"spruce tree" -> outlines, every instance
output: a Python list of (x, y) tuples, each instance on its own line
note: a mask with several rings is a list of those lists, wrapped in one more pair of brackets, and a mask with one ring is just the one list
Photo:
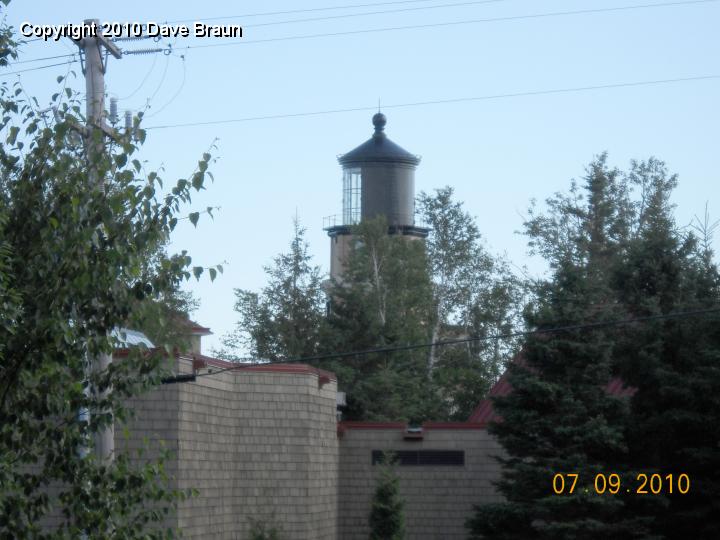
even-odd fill
[[(663, 485), (660, 493), (646, 496), (646, 500), (634, 500), (633, 512), (651, 517), (652, 532), (659, 537), (670, 539), (720, 537), (720, 519), (718, 515), (720, 490), (720, 327), (718, 314), (653, 321), (626, 329), (621, 336), (623, 343), (616, 360), (619, 372), (626, 383), (637, 389), (632, 399), (632, 413), (626, 430), (632, 469), (649, 477), (659, 475)], [(629, 178), (643, 195), (635, 233), (629, 245), (627, 263), (620, 268), (615, 279), (619, 297), (623, 299), (630, 314), (640, 317), (715, 308), (720, 304), (720, 277), (707, 241), (702, 247), (695, 235), (686, 233), (675, 224), (670, 195), (677, 183), (676, 176), (669, 176), (663, 163), (653, 159), (642, 163), (634, 163)], [(691, 489), (685, 494), (679, 493), (677, 481), (680, 474), (688, 474)]]
[(268, 281), (267, 285), (259, 292), (235, 288), (236, 301), (235, 310), (239, 316), (235, 329), (223, 338), (223, 348), (213, 353), (231, 361), (249, 355), (255, 358), (273, 361), (314, 355), (321, 351), (322, 336), (325, 329), (326, 296), (322, 286), (322, 275), (319, 267), (313, 265), (308, 244), (305, 239), (305, 229), (296, 218), (293, 224), (293, 235), (289, 251), (278, 255), (271, 264), (264, 268)]
[[(716, 314), (686, 318), (666, 318), (614, 328), (559, 333), (527, 341), (524, 361), (511, 367), (509, 376), (514, 392), (495, 403), (503, 421), (491, 428), (507, 452), (499, 488), (507, 502), (481, 507), (469, 524), (475, 538), (717, 538), (719, 529), (717, 514), (718, 482), (720, 391), (720, 341)], [(663, 163), (653, 159), (633, 164), (628, 175), (607, 170), (603, 159), (592, 165), (582, 191), (574, 184), (569, 195), (550, 199), (548, 216), (532, 216), (527, 225), (532, 247), (544, 255), (553, 270), (552, 279), (539, 288), (537, 305), (530, 313), (529, 324), (538, 329), (628, 317), (664, 316), (678, 312), (717, 307), (720, 302), (718, 272), (706, 240), (701, 249), (696, 238), (676, 227), (669, 199), (677, 179), (668, 175)], [(619, 474), (623, 487), (616, 495), (590, 495), (560, 496), (550, 494), (550, 476), (558, 472), (578, 472), (583, 491), (595, 473)], [(608, 397), (604, 389), (609, 377), (617, 374), (634, 393), (625, 400)], [(665, 484), (658, 494), (636, 494), (640, 476), (658, 474)], [(688, 494), (678, 494), (678, 475), (687, 473), (692, 485)], [(669, 474), (673, 474), (674, 492), (669, 494)]]
[(403, 505), (399, 492), (399, 480), (390, 463), (391, 456), (386, 454), (378, 474), (377, 483), (372, 500), (369, 518), (370, 532), (370, 540), (403, 540), (405, 536)]
[[(468, 525), (474, 538), (518, 539), (523, 538), (631, 538), (643, 532), (645, 524), (624, 512), (625, 498), (620, 494), (613, 497), (595, 495), (593, 485), (596, 474), (624, 474), (627, 449), (623, 435), (629, 403), (606, 394), (605, 388), (613, 374), (613, 356), (616, 345), (612, 330), (599, 328), (537, 335), (526, 342), (522, 360), (509, 367), (509, 381), (513, 388), (511, 395), (495, 400), (495, 408), (504, 421), (490, 426), (507, 454), (501, 460), (503, 471), (498, 487), (507, 502), (480, 507)], [(569, 195), (557, 195), (548, 201), (549, 215), (532, 214), (526, 225), (532, 250), (545, 256), (552, 271), (552, 280), (538, 283), (536, 290), (537, 300), (527, 311), (529, 328), (542, 330), (616, 318), (623, 313), (615, 303), (610, 278), (625, 249), (631, 208), (619, 172), (608, 168), (603, 157), (589, 166), (582, 186), (573, 183)], [(571, 478), (566, 476), (567, 491), (559, 496), (553, 492), (553, 477), (558, 474), (579, 474), (574, 493), (569, 493)]]

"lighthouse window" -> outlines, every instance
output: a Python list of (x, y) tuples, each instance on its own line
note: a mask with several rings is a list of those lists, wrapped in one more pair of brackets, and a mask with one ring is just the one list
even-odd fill
[(350, 168), (344, 170), (343, 181), (343, 225), (350, 225), (360, 222), (361, 204), (361, 172), (360, 168)]

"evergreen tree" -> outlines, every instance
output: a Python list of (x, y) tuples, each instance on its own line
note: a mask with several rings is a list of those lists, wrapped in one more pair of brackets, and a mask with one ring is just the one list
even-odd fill
[[(669, 539), (720, 537), (719, 499), (720, 495), (720, 399), (720, 331), (717, 315), (699, 317), (658, 320), (627, 329), (623, 334), (623, 347), (617, 359), (618, 371), (626, 382), (637, 390), (632, 399), (632, 413), (626, 430), (632, 470), (648, 475), (659, 474), (665, 486), (659, 494), (651, 496), (650, 501), (636, 501), (632, 511), (651, 519), (651, 530), (656, 536)], [(682, 232), (675, 223), (669, 198), (678, 178), (669, 175), (663, 163), (652, 159), (646, 162), (633, 164), (629, 179), (642, 194), (636, 229), (629, 245), (627, 264), (620, 269), (615, 278), (619, 297), (633, 316), (649, 316), (719, 307), (720, 303), (720, 279), (707, 238), (701, 245), (695, 235)], [(691, 489), (687, 494), (678, 493), (677, 476), (684, 473), (690, 477)], [(668, 474), (673, 475), (674, 493), (668, 493)]]
[[(499, 489), (508, 502), (482, 506), (468, 524), (475, 538), (715, 538), (719, 529), (715, 511), (718, 491), (718, 366), (720, 346), (716, 318), (709, 317), (659, 320), (625, 327), (566, 332), (530, 339), (525, 348), (525, 361), (512, 366), (509, 376), (514, 391), (494, 404), (504, 421), (491, 427), (507, 452)], [(537, 304), (529, 313), (529, 324), (540, 329), (608, 319), (666, 314), (718, 305), (718, 272), (707, 249), (698, 251), (696, 240), (675, 227), (669, 197), (677, 182), (657, 159), (633, 164), (628, 175), (606, 169), (604, 156), (590, 167), (583, 190), (573, 183), (570, 195), (559, 195), (548, 201), (549, 216), (532, 215), (527, 225), (531, 247), (544, 255), (553, 271), (552, 281), (540, 284)], [(659, 495), (636, 495), (638, 473), (679, 476), (683, 472), (698, 480), (698, 488), (687, 495), (669, 494), (667, 485)], [(579, 472), (582, 490), (571, 496), (551, 494), (551, 479), (555, 473)], [(595, 496), (591, 485), (595, 474), (620, 474), (625, 489), (614, 495)], [(606, 381), (616, 373), (635, 391), (631, 399), (614, 399), (605, 393)], [(583, 491), (590, 484), (590, 496)]]
[(390, 460), (391, 455), (386, 454), (380, 466), (376, 486), (371, 504), (371, 511), (369, 516), (370, 534), (370, 540), (403, 540), (405, 536), (405, 529), (403, 508), (404, 504), (400, 498), (399, 489), (399, 479), (392, 467)]
[(278, 255), (271, 265), (264, 267), (269, 283), (258, 293), (241, 289), (235, 289), (236, 298), (235, 311), (240, 315), (235, 330), (223, 339), (224, 348), (214, 352), (221, 357), (229, 359), (238, 359), (243, 356), (243, 350), (249, 351), (252, 357), (271, 361), (315, 355), (321, 350), (326, 318), (326, 296), (322, 286), (322, 275), (318, 267), (312, 265), (309, 247), (304, 237), (305, 230), (296, 219), (294, 220), (294, 233), (289, 252)]
[[(468, 524), (475, 538), (629, 538), (642, 531), (643, 523), (624, 514), (624, 496), (603, 497), (584, 492), (598, 474), (623, 473), (627, 450), (624, 433), (628, 404), (606, 394), (605, 388), (613, 373), (614, 338), (611, 330), (596, 329), (565, 332), (534, 337), (525, 343), (523, 361), (510, 366), (509, 379), (514, 391), (508, 396), (496, 400), (495, 407), (504, 420), (490, 427), (508, 454), (502, 460), (503, 472), (498, 488), (508, 502), (480, 507), (475, 517)], [(536, 288), (537, 300), (527, 313), (529, 328), (539, 329), (569, 326), (585, 321), (600, 321), (614, 318), (619, 314), (610, 282), (611, 273), (624, 251), (632, 208), (618, 171), (608, 169), (603, 156), (589, 167), (582, 188), (573, 182), (569, 195), (557, 195), (548, 201), (549, 215), (536, 215), (533, 209), (526, 225), (531, 249), (544, 255), (553, 271), (551, 282), (538, 282)], [(553, 494), (552, 479), (556, 473), (576, 473), (580, 475), (576, 492), (570, 496)]]

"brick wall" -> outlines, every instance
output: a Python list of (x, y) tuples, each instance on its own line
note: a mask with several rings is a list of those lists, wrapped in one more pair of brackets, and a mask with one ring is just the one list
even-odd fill
[(347, 423), (341, 426), (339, 492), (339, 538), (345, 540), (366, 539), (369, 533), (368, 518), (377, 470), (372, 464), (371, 454), (373, 450), (461, 450), (465, 452), (465, 466), (396, 466), (400, 481), (400, 491), (405, 504), (405, 520), (408, 539), (442, 540), (468, 537), (463, 523), (472, 514), (472, 504), (499, 500), (491, 483), (499, 477), (499, 465), (490, 457), (501, 452), (498, 444), (480, 425), (426, 426), (422, 440), (404, 440), (404, 426)]

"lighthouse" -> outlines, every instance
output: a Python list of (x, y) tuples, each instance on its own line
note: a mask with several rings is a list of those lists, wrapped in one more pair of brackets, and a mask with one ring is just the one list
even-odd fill
[(415, 225), (415, 171), (420, 161), (420, 157), (410, 153), (389, 139), (385, 132), (386, 116), (379, 112), (372, 117), (374, 132), (371, 138), (356, 148), (338, 157), (342, 170), (342, 214), (325, 218), (325, 228), (331, 240), (331, 255), (330, 278), (340, 281), (352, 243), (352, 226), (369, 219), (384, 216), (388, 224), (388, 234), (401, 235), (410, 239), (419, 239), (427, 237), (429, 230)]

